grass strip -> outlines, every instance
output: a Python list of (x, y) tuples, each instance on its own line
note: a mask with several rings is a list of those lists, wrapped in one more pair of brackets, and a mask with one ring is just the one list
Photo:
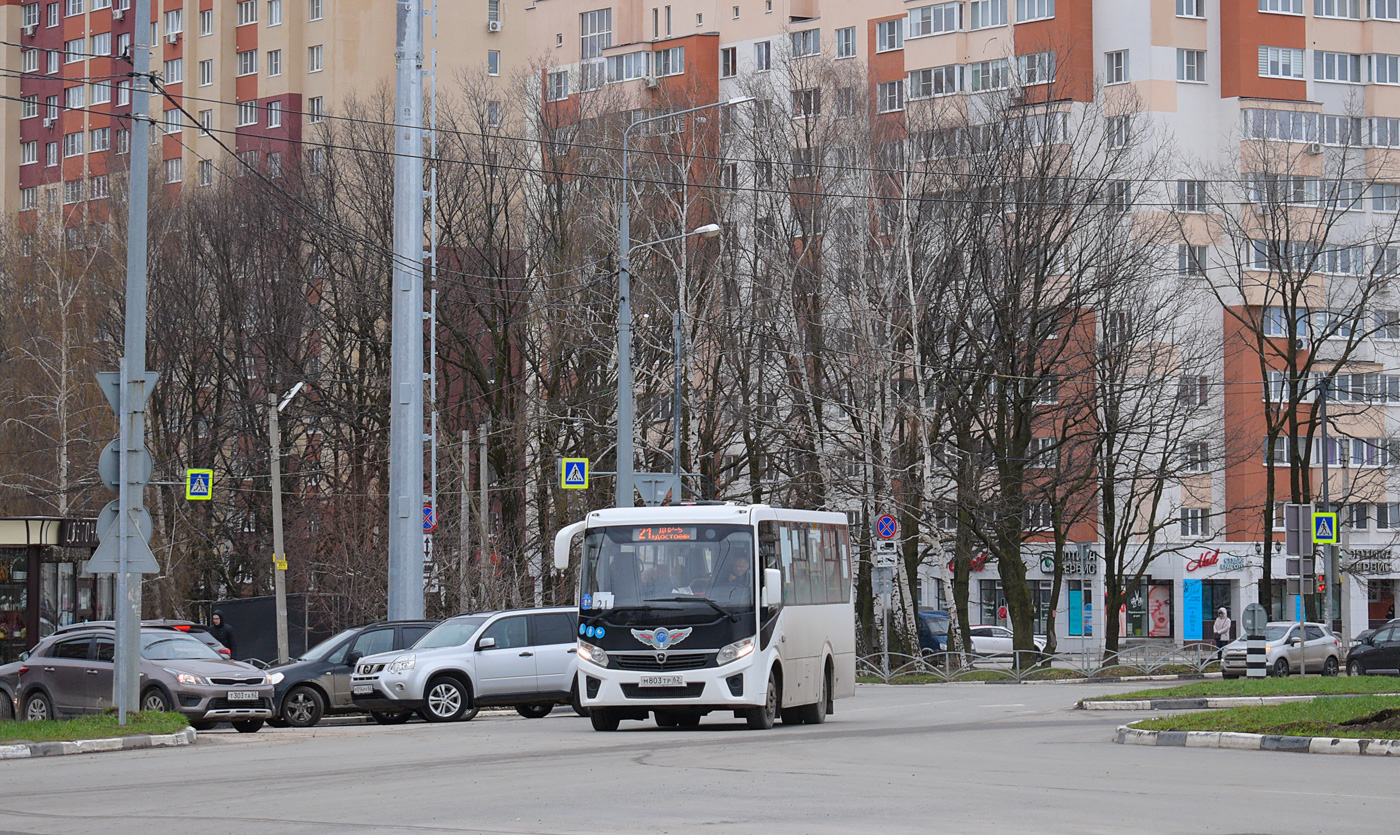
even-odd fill
[(1353, 696), (1261, 707), (1243, 707), (1142, 720), (1131, 725), (1144, 730), (1229, 732), (1293, 736), (1400, 739), (1400, 697)]
[(21, 742), (71, 741), (108, 738), (140, 734), (167, 734), (177, 732), (188, 726), (189, 722), (183, 714), (169, 712), (129, 713), (127, 725), (119, 725), (115, 713), (105, 713), (63, 720), (27, 721), (12, 721), (0, 723), (0, 744), (11, 744)]
[(1400, 693), (1400, 680), (1393, 676), (1325, 677), (1292, 676), (1284, 678), (1208, 680), (1162, 689), (1149, 689), (1098, 696), (1090, 700), (1153, 700), (1215, 696), (1345, 695), (1362, 695), (1382, 693)]

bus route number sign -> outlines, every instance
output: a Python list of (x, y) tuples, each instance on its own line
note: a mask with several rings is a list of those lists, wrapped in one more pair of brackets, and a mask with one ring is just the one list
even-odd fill
[(881, 539), (888, 540), (892, 539), (898, 534), (898, 524), (896, 519), (890, 514), (883, 514), (876, 519), (876, 533)]

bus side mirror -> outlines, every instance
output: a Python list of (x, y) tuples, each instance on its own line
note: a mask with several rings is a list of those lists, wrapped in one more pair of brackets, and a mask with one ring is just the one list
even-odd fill
[(554, 547), (554, 562), (555, 568), (561, 571), (567, 570), (569, 565), (570, 551), (573, 538), (582, 532), (586, 526), (586, 521), (572, 524), (560, 529), (555, 538)]
[(780, 570), (770, 568), (763, 571), (763, 585), (761, 597), (762, 604), (766, 607), (778, 606), (781, 602), (782, 575)]

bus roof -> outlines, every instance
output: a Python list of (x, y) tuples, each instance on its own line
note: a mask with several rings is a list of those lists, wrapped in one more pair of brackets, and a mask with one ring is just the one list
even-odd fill
[(592, 511), (587, 516), (588, 527), (615, 525), (681, 523), (692, 522), (702, 524), (750, 524), (757, 521), (772, 520), (845, 525), (849, 523), (845, 513), (835, 512), (785, 509), (762, 504), (725, 503), (623, 508), (611, 508)]

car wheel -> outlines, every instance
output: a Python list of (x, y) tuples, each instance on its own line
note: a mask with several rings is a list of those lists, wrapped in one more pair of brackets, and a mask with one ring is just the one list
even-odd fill
[(1272, 674), (1277, 677), (1281, 678), (1289, 676), (1290, 672), (1289, 664), (1286, 658), (1277, 659), (1272, 668)]
[(600, 708), (592, 708), (588, 711), (593, 730), (603, 732), (616, 731), (620, 723), (620, 716), (612, 710)]
[(781, 701), (781, 686), (776, 669), (770, 672), (764, 705), (748, 709), (745, 716), (749, 730), (767, 730), (772, 728), (777, 718)]
[(142, 712), (164, 712), (170, 710), (170, 701), (162, 689), (158, 687), (150, 687), (141, 695), (140, 708)]
[(264, 723), (264, 719), (250, 719), (248, 720), (239, 720), (231, 723), (238, 733), (255, 733), (263, 727)]
[(553, 709), (553, 704), (531, 704), (527, 705), (520, 705), (516, 707), (517, 712), (523, 717), (529, 719), (538, 719), (546, 717)]
[(214, 729), (218, 723), (214, 721), (191, 721), (189, 725), (197, 731), (208, 731)]
[(429, 682), (424, 698), (423, 717), (431, 722), (446, 722), (458, 720), (467, 709), (470, 698), (466, 689), (457, 679), (442, 677)]
[(1347, 670), (1349, 676), (1362, 676), (1366, 674), (1365, 668), (1359, 660), (1353, 660), (1348, 663)]
[(0, 691), (0, 721), (8, 721), (15, 719), (15, 711), (12, 699), (8, 693)]
[(52, 703), (42, 691), (31, 693), (26, 699), (24, 705), (24, 717), (26, 721), (43, 721), (55, 718)]
[(570, 705), (573, 711), (580, 717), (587, 717), (590, 710), (582, 705), (577, 683), (576, 681), (570, 692)]
[(303, 728), (315, 726), (324, 715), (325, 703), (320, 693), (313, 688), (305, 685), (299, 685), (288, 692), (282, 702), (281, 716), (288, 726)]
[(406, 723), (412, 714), (408, 711), (370, 711), (371, 718), (378, 724), (383, 725), (398, 725)]

